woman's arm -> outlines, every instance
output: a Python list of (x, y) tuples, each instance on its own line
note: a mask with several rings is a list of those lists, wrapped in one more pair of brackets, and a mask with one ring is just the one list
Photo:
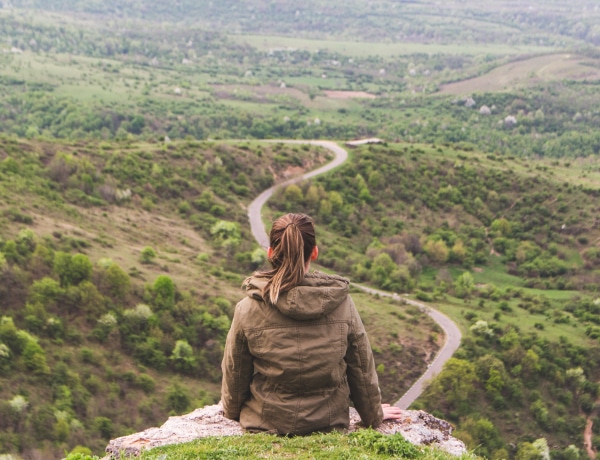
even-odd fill
[(364, 424), (373, 427), (380, 425), (384, 416), (381, 402), (381, 398), (372, 350), (363, 324), (351, 298), (349, 298), (351, 306), (352, 321), (348, 338), (348, 347), (345, 357), (348, 381), (352, 400)]
[(235, 311), (231, 327), (227, 336), (222, 366), (223, 379), (222, 380), (221, 399), (224, 411), (224, 416), (230, 419), (239, 420), (241, 408), (244, 402), (249, 398), (250, 392), (250, 385), (253, 373), (253, 358), (249, 351), (247, 340), (241, 326), (240, 316), (241, 316), (239, 303)]

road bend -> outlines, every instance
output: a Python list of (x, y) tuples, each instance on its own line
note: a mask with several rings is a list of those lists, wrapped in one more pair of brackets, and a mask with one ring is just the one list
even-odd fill
[[(425, 304), (387, 292), (352, 283), (353, 286), (367, 293), (384, 297), (389, 297), (400, 302), (416, 306), (431, 317), (440, 327), (444, 333), (445, 339), (444, 343), (435, 357), (426, 370), (409, 389), (394, 405), (406, 410), (423, 392), (428, 382), (436, 375), (440, 373), (444, 365), (459, 347), (461, 339), (461, 333), (457, 326), (447, 316)], [(268, 142), (274, 142), (296, 144), (309, 144), (323, 147), (333, 152), (335, 156), (333, 160), (320, 168), (277, 184), (264, 191), (252, 201), (248, 208), (248, 215), (252, 234), (261, 247), (266, 249), (269, 245), (269, 239), (262, 218), (262, 207), (278, 188), (303, 181), (329, 171), (343, 164), (349, 158), (346, 150), (336, 143), (331, 141), (272, 140)]]

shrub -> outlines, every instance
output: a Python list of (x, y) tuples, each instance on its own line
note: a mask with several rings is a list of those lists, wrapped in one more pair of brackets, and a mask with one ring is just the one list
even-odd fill
[(175, 285), (171, 278), (165, 275), (159, 275), (152, 286), (154, 305), (159, 309), (169, 310), (174, 306), (175, 300)]
[(187, 391), (177, 383), (175, 383), (169, 387), (167, 391), (167, 405), (168, 409), (177, 413), (181, 413), (185, 411), (189, 406), (191, 402), (190, 398)]
[(146, 374), (140, 374), (138, 380), (138, 384), (141, 389), (146, 393), (151, 393), (154, 391), (156, 384), (155, 380), (150, 376)]
[(96, 430), (103, 438), (109, 440), (112, 436), (114, 431), (113, 426), (111, 419), (104, 417), (94, 417), (94, 426)]
[(140, 256), (140, 262), (144, 264), (152, 264), (157, 255), (155, 251), (152, 247), (147, 246), (142, 249)]
[(65, 287), (69, 285), (77, 285), (81, 282), (88, 279), (92, 272), (93, 267), (88, 257), (82, 254), (75, 254), (73, 257), (72, 255), (59, 251), (55, 253), (54, 262), (54, 270), (59, 277), (61, 286)]

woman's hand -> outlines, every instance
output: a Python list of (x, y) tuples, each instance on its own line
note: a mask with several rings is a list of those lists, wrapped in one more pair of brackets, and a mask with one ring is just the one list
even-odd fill
[(400, 419), (402, 415), (402, 411), (399, 407), (393, 406), (389, 404), (382, 404), (383, 418), (383, 420), (395, 420)]

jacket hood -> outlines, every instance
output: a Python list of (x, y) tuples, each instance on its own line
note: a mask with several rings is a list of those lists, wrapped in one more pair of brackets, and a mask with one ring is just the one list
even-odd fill
[[(281, 292), (275, 307), (284, 315), (297, 320), (304, 320), (315, 319), (325, 316), (334, 310), (347, 298), (349, 290), (349, 280), (336, 275), (330, 275), (319, 272), (306, 273), (302, 283), (286, 292)], [(267, 283), (266, 279), (253, 276), (246, 279), (244, 283), (248, 297), (271, 304), (268, 299), (263, 298), (262, 291)]]

